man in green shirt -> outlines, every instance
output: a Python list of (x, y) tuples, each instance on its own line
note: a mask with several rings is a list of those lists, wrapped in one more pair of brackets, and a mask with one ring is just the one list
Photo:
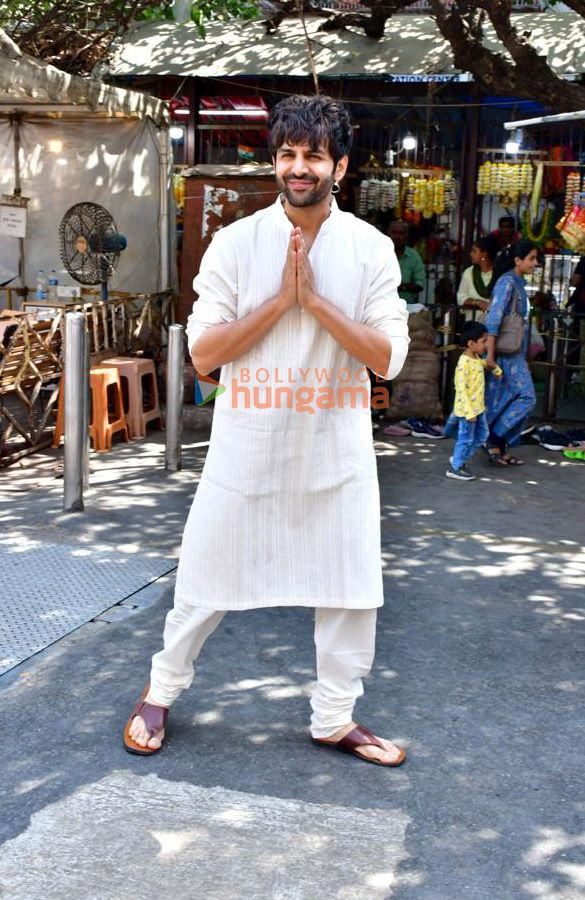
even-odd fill
[[(402, 280), (398, 290), (398, 295), (408, 303), (419, 303), (419, 293), (424, 292), (425, 282), (425, 273), (423, 261), (417, 251), (406, 245), (408, 230), (408, 224), (400, 220), (395, 220), (390, 225), (388, 234), (393, 242), (400, 267), (402, 276)], [(424, 298), (420, 298), (420, 302), (424, 302)]]

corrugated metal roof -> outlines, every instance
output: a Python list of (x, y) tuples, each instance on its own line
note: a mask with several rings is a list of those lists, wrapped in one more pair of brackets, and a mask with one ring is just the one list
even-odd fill
[[(299, 19), (285, 19), (275, 34), (266, 35), (262, 21), (225, 23), (215, 22), (208, 25), (206, 40), (201, 39), (194, 24), (177, 25), (169, 22), (150, 23), (132, 30), (121, 43), (112, 70), (113, 76), (148, 74), (211, 77), (228, 77), (261, 75), (306, 76), (310, 75), (305, 37)], [(306, 20), (318, 72), (322, 76), (457, 75), (450, 47), (440, 34), (433, 20), (427, 15), (396, 15), (387, 22), (385, 37), (379, 41), (371, 40), (359, 29), (351, 27), (337, 32), (318, 32), (323, 18), (307, 16)], [(575, 74), (584, 71), (585, 47), (585, 20), (575, 13), (527, 13), (514, 15), (515, 23), (531, 34), (531, 41), (559, 74)], [(485, 28), (485, 42), (492, 50), (503, 50), (490, 26)]]

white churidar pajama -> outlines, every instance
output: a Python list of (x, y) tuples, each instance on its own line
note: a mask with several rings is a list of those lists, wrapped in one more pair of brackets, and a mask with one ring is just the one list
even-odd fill
[[(291, 605), (317, 608), (316, 636), (322, 636), (323, 652), (318, 649), (319, 685), (313, 699), (313, 726), (321, 733), (345, 714), (361, 691), (361, 678), (372, 664), (374, 624), (367, 643), (362, 625), (349, 626), (352, 614), (364, 610), (375, 623), (375, 608), (383, 604), (379, 491), (370, 417), (370, 381), (363, 364), (354, 358), (306, 310), (292, 307), (252, 349), (221, 368), (220, 383), (227, 389), (216, 398), (209, 450), (183, 536), (175, 594), (175, 607), (165, 630), (165, 650), (154, 656), (152, 679), (157, 703), (176, 695), (192, 677), (192, 660), (225, 611)], [(389, 338), (392, 350), (388, 369), (380, 377), (393, 379), (403, 366), (408, 346), (407, 306), (397, 295), (400, 271), (391, 240), (352, 214), (341, 212), (333, 199), (329, 217), (323, 223), (308, 255), (318, 293), (350, 318), (381, 331)], [(273, 205), (217, 231), (204, 257), (193, 287), (199, 296), (187, 325), (189, 350), (208, 328), (246, 316), (279, 292), (292, 225), (279, 198)], [(329, 646), (327, 634), (340, 641), (349, 636), (347, 645)], [(333, 390), (334, 402), (321, 400), (327, 387)]]
[[(374, 659), (377, 609), (355, 610), (320, 608), (315, 610), (315, 635), (317, 674), (317, 685), (310, 700), (313, 713), (311, 719), (311, 735), (316, 738), (327, 737), (351, 721), (355, 700), (363, 694), (362, 678), (369, 673)], [(164, 634), (164, 649), (153, 657), (150, 692), (153, 702), (170, 707), (184, 689), (192, 684), (194, 673), (194, 664), (205, 641), (219, 625), (226, 613), (178, 603), (167, 615)]]

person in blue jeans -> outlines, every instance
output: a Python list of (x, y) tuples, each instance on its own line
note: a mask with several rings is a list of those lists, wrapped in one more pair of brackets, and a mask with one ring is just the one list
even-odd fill
[[(461, 331), (461, 343), (464, 348), (457, 365), (455, 373), (455, 399), (453, 411), (445, 427), (445, 434), (452, 434), (457, 428), (457, 439), (446, 477), (466, 481), (474, 480), (475, 476), (467, 466), (467, 462), (488, 439), (489, 431), (486, 415), (485, 386), (485, 376), (486, 360), (482, 358), (487, 349), (487, 327), (479, 322), (468, 322)], [(491, 370), (494, 376), (501, 377), (501, 369), (495, 365)]]

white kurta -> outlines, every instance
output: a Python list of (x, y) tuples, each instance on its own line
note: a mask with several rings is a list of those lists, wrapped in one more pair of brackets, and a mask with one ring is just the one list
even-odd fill
[[(367, 370), (337, 343), (309, 312), (292, 307), (254, 348), (222, 368), (220, 381), (228, 390), (216, 399), (210, 444), (201, 479), (185, 529), (177, 577), (176, 599), (210, 609), (233, 610), (286, 605), (372, 609), (383, 604), (380, 544), (379, 492), (369, 404), (370, 386)], [(408, 347), (407, 305), (396, 294), (401, 274), (390, 239), (349, 213), (341, 212), (333, 200), (331, 213), (320, 229), (309, 255), (318, 293), (355, 320), (380, 330), (389, 337), (393, 348), (387, 378), (394, 378), (402, 368)], [(208, 327), (243, 317), (278, 293), (292, 226), (279, 199), (274, 205), (216, 232), (193, 285), (199, 296), (187, 325), (189, 350)], [(364, 388), (353, 394), (341, 388)]]
[[(467, 299), (480, 300), (487, 300), (480, 295), (475, 286), (473, 275), (474, 266), (470, 266), (464, 270), (457, 294), (457, 303), (462, 308), (466, 321), (477, 321), (481, 323), (485, 323), (487, 316), (487, 312), (479, 309), (474, 310), (469, 308), (463, 308), (463, 304)], [(481, 277), (485, 286), (489, 285), (493, 275), (492, 271), (488, 272), (481, 272)]]

